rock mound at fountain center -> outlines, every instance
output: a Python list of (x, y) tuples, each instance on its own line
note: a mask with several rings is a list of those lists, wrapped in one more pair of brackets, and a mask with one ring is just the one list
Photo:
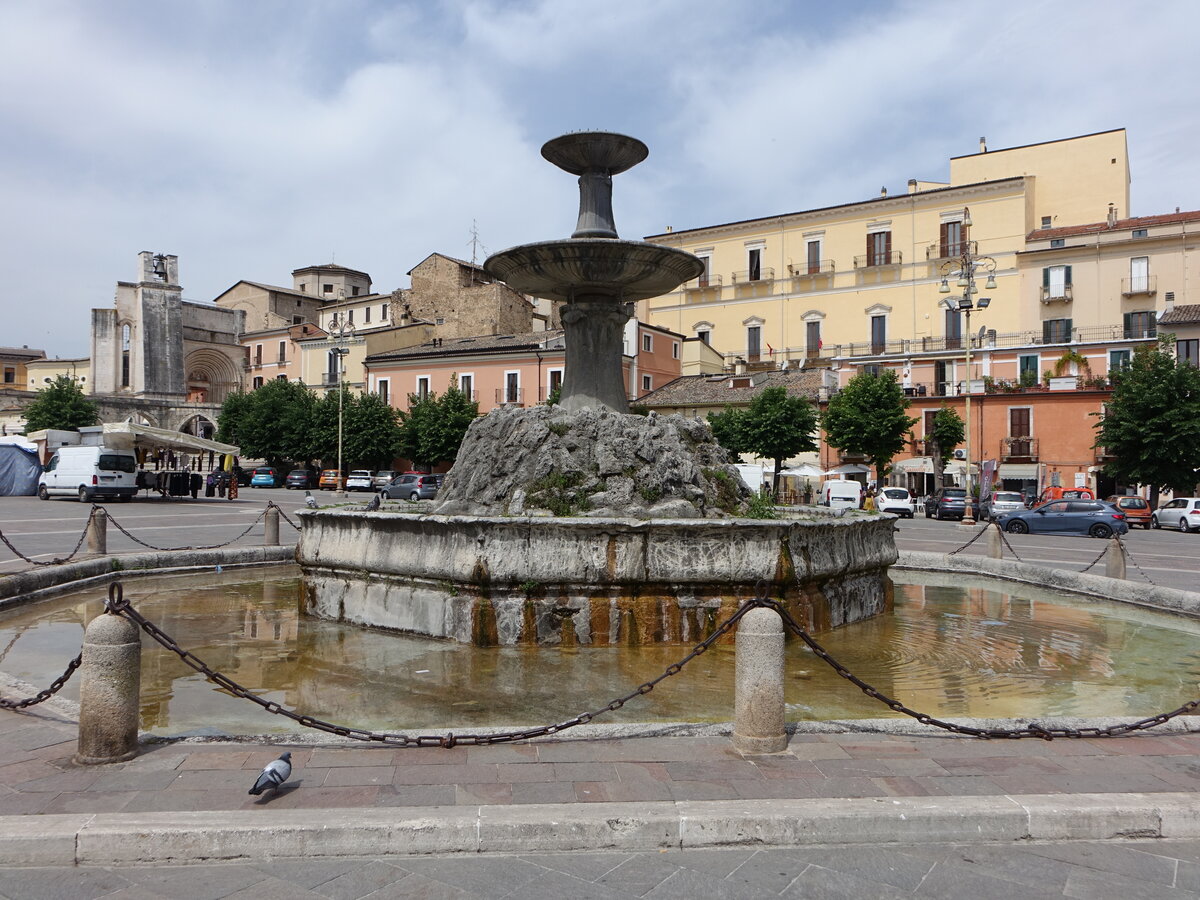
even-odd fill
[(750, 494), (704, 421), (675, 416), (623, 414), (600, 407), (570, 412), (553, 405), (531, 408), (499, 408), (472, 423), (454, 465), (441, 490), (435, 512), (445, 515), (541, 515), (654, 518), (718, 518), (736, 515)]

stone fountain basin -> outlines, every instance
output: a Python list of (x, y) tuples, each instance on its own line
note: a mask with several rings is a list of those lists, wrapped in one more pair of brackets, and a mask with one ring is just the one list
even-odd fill
[(892, 594), (886, 568), (897, 560), (892, 516), (816, 517), (810, 520), (660, 520), (448, 516), (332, 511), (305, 512), (297, 557), (305, 575), (306, 611), (318, 617), (489, 646), (530, 644), (599, 646), (662, 642), (694, 642), (704, 638), (744, 600), (754, 596), (759, 581), (807, 627), (824, 630), (875, 616), (890, 608)]
[(699, 277), (704, 264), (693, 255), (684, 251), (651, 243), (604, 238), (579, 238), (527, 244), (499, 252), (485, 262), (485, 270), (514, 289), (539, 297), (557, 300), (570, 300), (582, 295), (603, 295), (627, 302), (632, 302), (668, 293), (684, 282)]

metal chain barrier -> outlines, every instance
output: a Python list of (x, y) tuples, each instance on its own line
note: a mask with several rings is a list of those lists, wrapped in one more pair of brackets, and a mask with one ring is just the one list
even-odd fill
[(295, 522), (288, 516), (284, 510), (273, 501), (267, 501), (267, 508), (275, 508), (283, 519), (292, 527), (297, 531), (301, 531), (301, 525)]
[(977, 541), (986, 533), (987, 529), (983, 528), (978, 530), (974, 536), (964, 544), (958, 548), (948, 553), (949, 556), (955, 555), (965, 550)]
[(1118, 542), (1124, 556), (1128, 562), (1132, 563), (1134, 567), (1142, 577), (1152, 586), (1156, 586), (1153, 581), (1140, 566), (1129, 551), (1128, 547), (1120, 535), (1116, 535)]
[(161, 547), (150, 544), (136, 537), (120, 524), (110, 513), (109, 520), (121, 533), (139, 545), (155, 551), (192, 550), (206, 550), (223, 548), (232, 544), (249, 534), (265, 516), (265, 508), (246, 529), (231, 540), (217, 544), (201, 546), (167, 547)]
[(1000, 534), (1002, 542), (1017, 561), (1024, 562), (1015, 549), (1008, 540), (1004, 531), (999, 524), (994, 522), (994, 524)]
[(573, 727), (591, 722), (594, 718), (619, 709), (632, 699), (650, 693), (661, 681), (676, 674), (692, 660), (706, 651), (720, 638), (731, 630), (746, 613), (757, 606), (773, 605), (774, 601), (754, 599), (745, 603), (680, 661), (667, 667), (662, 674), (603, 706), (561, 722), (517, 731), (490, 734), (407, 735), (358, 729), (327, 722), (283, 708), (279, 703), (265, 700), (223, 674), (212, 669), (194, 654), (181, 648), (176, 641), (140, 614), (124, 599), (122, 585), (115, 581), (109, 588), (106, 611), (126, 617), (162, 646), (177, 655), (186, 665), (235, 696), (254, 702), (271, 713), (283, 716), (303, 726), (346, 738), (404, 748), (423, 747), (452, 747), (458, 745), (485, 745), (514, 742), (555, 734)]
[(1107, 555), (1108, 550), (1107, 545), (1094, 560), (1078, 572), (1081, 574), (1087, 572), (1099, 563)]
[(76, 669), (81, 665), (82, 653), (79, 653), (68, 665), (65, 671), (51, 683), (50, 687), (43, 690), (33, 697), (23, 699), (19, 701), (11, 701), (0, 698), (0, 709), (17, 710), (24, 709), (43, 702), (58, 692), (67, 682), (71, 677)]
[(0, 530), (0, 541), (20, 559), (35, 566), (44, 566), (59, 565), (69, 561), (76, 556), (86, 540), (88, 531), (96, 512), (100, 507), (94, 503), (90, 510), (79, 539), (70, 554), (64, 557), (57, 557), (48, 561), (40, 561), (29, 557), (19, 551)]

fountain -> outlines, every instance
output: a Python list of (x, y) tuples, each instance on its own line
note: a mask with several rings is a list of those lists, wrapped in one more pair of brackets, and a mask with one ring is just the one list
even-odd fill
[(496, 409), (472, 424), (430, 514), (307, 511), (297, 556), (307, 580), (307, 611), (317, 616), (482, 644), (592, 645), (694, 641), (703, 638), (764, 580), (797, 618), (820, 630), (875, 616), (889, 607), (891, 586), (885, 570), (897, 558), (890, 517), (834, 517), (820, 512), (783, 522), (743, 519), (749, 492), (704, 422), (679, 416), (630, 415), (622, 368), (623, 331), (635, 301), (667, 292), (702, 272), (700, 259), (676, 249), (618, 238), (611, 209), (612, 177), (647, 158), (648, 148), (637, 139), (606, 132), (583, 132), (552, 139), (541, 150), (546, 160), (579, 177), (580, 201), (577, 228), (570, 239), (520, 245), (488, 258), (486, 271), (521, 292), (565, 302), (566, 363), (559, 405)]

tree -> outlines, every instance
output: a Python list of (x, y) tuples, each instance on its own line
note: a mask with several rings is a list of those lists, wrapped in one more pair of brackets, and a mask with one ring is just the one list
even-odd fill
[(377, 469), (389, 467), (396, 456), (401, 437), (398, 412), (377, 394), (366, 393), (355, 396), (344, 410), (344, 453), (348, 459), (356, 461), (361, 465)]
[(955, 410), (944, 405), (934, 414), (931, 431), (927, 433), (926, 438), (930, 445), (929, 452), (935, 466), (935, 475), (938, 476), (937, 483), (941, 484), (940, 478), (954, 450), (965, 439), (965, 427), (962, 419)]
[(218, 440), (238, 445), (243, 456), (265, 459), (269, 465), (280, 468), (285, 461), (306, 462), (313, 457), (313, 429), (316, 400), (304, 383), (273, 380), (248, 393), (234, 393), (226, 399), (218, 416)]
[(69, 376), (59, 374), (49, 386), (38, 391), (36, 397), (25, 409), (25, 433), (47, 429), (76, 430), (96, 424), (99, 417), (97, 405), (86, 398), (80, 385)]
[(801, 452), (817, 450), (817, 411), (811, 403), (802, 397), (790, 396), (783, 386), (768, 387), (759, 393), (744, 410), (728, 408), (721, 414), (709, 414), (709, 423), (719, 444), (735, 454), (749, 453), (774, 461), (772, 492), (778, 496), (780, 471), (783, 461)]
[(853, 377), (845, 387), (830, 399), (822, 421), (828, 444), (844, 451), (864, 453), (876, 467), (877, 483), (882, 484), (893, 457), (903, 449), (908, 433), (917, 420), (904, 414), (909, 405), (893, 370), (888, 369), (879, 374), (864, 371)]
[(1171, 338), (1164, 338), (1157, 347), (1146, 345), (1136, 349), (1129, 365), (1112, 373), (1113, 394), (1097, 424), (1096, 446), (1105, 448), (1113, 458), (1104, 467), (1105, 473), (1123, 483), (1149, 485), (1151, 490), (1150, 506), (1157, 508), (1160, 489), (1169, 487), (1174, 493), (1190, 495), (1197, 484), (1197, 471), (1200, 467), (1200, 371), (1185, 361), (1177, 360), (1171, 349)]
[(440, 398), (434, 392), (423, 396), (410, 395), (410, 409), (398, 413), (401, 422), (400, 453), (415, 463), (430, 467), (440, 462), (453, 462), (469, 426), (478, 415), (478, 404), (470, 399), (453, 383)]

